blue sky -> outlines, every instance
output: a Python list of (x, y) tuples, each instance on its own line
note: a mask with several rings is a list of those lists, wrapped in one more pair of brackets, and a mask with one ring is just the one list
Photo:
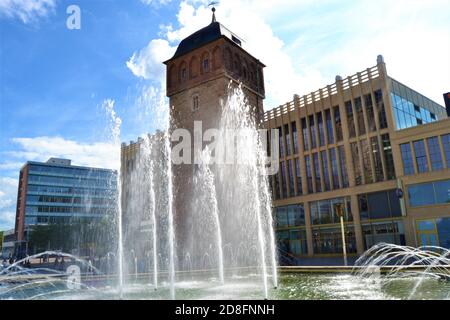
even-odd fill
[[(104, 109), (105, 101), (111, 101), (118, 115), (122, 120), (121, 141), (128, 141), (161, 125), (161, 115), (164, 111), (164, 68), (161, 62), (170, 57), (181, 39), (210, 22), (211, 16), (206, 1), (144, 0), (0, 0), (0, 230), (14, 226), (18, 170), (28, 160), (44, 161), (51, 156), (70, 157), (74, 164), (113, 167), (117, 166), (117, 148), (112, 143), (108, 131), (109, 121)], [(294, 93), (303, 95), (333, 82), (336, 74), (345, 76), (375, 65), (377, 54), (384, 55), (390, 75), (443, 105), (442, 94), (450, 89), (450, 16), (447, 0), (420, 1), (412, 0), (387, 1), (349, 0), (287, 0), (283, 1), (225, 0), (217, 7), (217, 19), (245, 39), (244, 47), (266, 64), (266, 110), (290, 100)], [(74, 4), (81, 8), (81, 30), (70, 30), (66, 27), (67, 7)]]

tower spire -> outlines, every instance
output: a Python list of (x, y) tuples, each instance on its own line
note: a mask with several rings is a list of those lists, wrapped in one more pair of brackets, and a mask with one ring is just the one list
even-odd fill
[(219, 4), (219, 2), (214, 1), (210, 3), (207, 5), (212, 7), (211, 11), (212, 9), (212, 23), (216, 22), (215, 12), (216, 10), (214, 6), (215, 5)]

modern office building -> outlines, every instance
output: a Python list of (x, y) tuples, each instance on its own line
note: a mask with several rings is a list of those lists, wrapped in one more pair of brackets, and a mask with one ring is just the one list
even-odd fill
[(337, 76), (334, 84), (302, 97), (295, 95), (293, 101), (264, 113), (264, 126), (269, 129), (277, 129), (279, 134), (280, 171), (271, 178), (277, 239), (281, 252), (292, 258), (293, 264), (300, 260), (294, 258), (326, 258), (343, 256), (341, 230), (335, 204), (342, 203), (345, 208), (345, 236), (347, 250), (350, 255), (356, 256), (377, 243), (383, 242), (414, 246), (436, 245), (450, 248), (450, 122), (445, 108), (388, 76), (383, 56), (379, 56), (376, 66), (345, 78)]
[(27, 245), (29, 231), (34, 225), (65, 224), (83, 221), (92, 221), (113, 214), (116, 210), (117, 173), (113, 170), (76, 166), (71, 165), (71, 160), (51, 158), (46, 163), (28, 161), (20, 171), (15, 228), (15, 233), (17, 241), (16, 250), (16, 255), (23, 256), (24, 252), (28, 252)]

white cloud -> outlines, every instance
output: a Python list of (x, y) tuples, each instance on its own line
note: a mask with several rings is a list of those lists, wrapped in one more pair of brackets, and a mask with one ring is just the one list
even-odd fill
[(131, 58), (126, 62), (127, 66), (135, 76), (146, 79), (152, 79), (160, 82), (164, 80), (165, 76), (165, 67), (162, 62), (170, 58), (176, 49), (170, 46), (169, 41), (162, 39), (154, 39), (156, 40), (151, 40), (147, 46), (139, 51), (134, 53)]
[(52, 137), (42, 136), (44, 137), (24, 138), (14, 138), (11, 140), (20, 146), (20, 150), (7, 153), (11, 156), (23, 159), (24, 161), (45, 161), (52, 157), (64, 158), (71, 159), (73, 165), (88, 166), (115, 169), (119, 167), (117, 153), (120, 153), (120, 148), (117, 144), (104, 142), (86, 143), (79, 142), (61, 137)]
[(16, 203), (18, 188), (18, 179), (15, 179), (7, 177), (0, 177), (0, 230), (4, 230), (14, 228), (15, 216), (15, 211)]
[(159, 5), (165, 5), (171, 2), (171, 0), (142, 0), (140, 1), (146, 5), (154, 5), (152, 6)]
[(10, 207), (15, 204), (15, 200), (17, 195), (17, 191), (18, 181), (19, 180), (7, 177), (0, 177), (0, 210)]
[(0, 0), (0, 16), (4, 16), (10, 18), (19, 18), (22, 22), (26, 24), (48, 15), (54, 11), (56, 4), (56, 0)]
[(1, 231), (5, 231), (11, 229), (13, 229), (15, 225), (15, 217), (16, 215), (14, 211), (3, 211), (5, 212), (0, 212), (0, 229)]
[[(390, 75), (420, 92), (442, 104), (442, 93), (448, 91), (450, 80), (450, 43), (450, 12), (441, 8), (446, 7), (446, 0), (427, 1), (409, 0), (390, 1), (386, 0), (373, 1), (329, 0), (318, 1), (308, 0), (268, 0), (264, 1), (250, 0), (229, 0), (219, 3), (216, 14), (217, 20), (245, 39), (243, 47), (268, 66), (265, 70), (266, 90), (266, 109), (275, 107), (292, 99), (293, 94), (306, 94), (334, 82), (335, 74), (346, 76), (375, 65), (378, 53), (384, 55)], [(165, 69), (155, 65), (164, 59), (154, 58), (168, 53), (166, 48), (174, 46), (181, 40), (209, 23), (211, 19), (211, 12), (207, 1), (185, 0), (180, 3), (176, 25), (161, 26), (161, 38), (152, 40), (149, 45), (131, 59), (129, 67), (136, 75), (146, 79), (165, 78)]]

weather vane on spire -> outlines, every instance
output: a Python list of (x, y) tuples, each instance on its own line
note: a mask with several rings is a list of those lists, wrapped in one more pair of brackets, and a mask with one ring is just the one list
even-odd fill
[(219, 4), (220, 3), (216, 1), (212, 1), (212, 2), (208, 4), (208, 7), (212, 7), (212, 9), (211, 9), (213, 14), (212, 17), (212, 23), (215, 22), (216, 22), (215, 12), (216, 10), (214, 6)]

